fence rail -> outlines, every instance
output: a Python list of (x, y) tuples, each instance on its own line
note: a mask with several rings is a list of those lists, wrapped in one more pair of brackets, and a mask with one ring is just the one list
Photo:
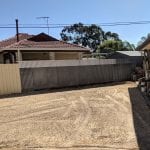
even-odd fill
[(43, 60), (37, 61), (20, 61), (19, 64), (20, 68), (31, 68), (48, 67), (58, 67), (63, 66), (61, 67), (66, 66), (86, 66), (97, 65), (101, 65), (118, 64), (128, 64), (132, 62), (128, 59), (92, 59), (94, 60), (90, 59), (86, 59), (88, 60), (45, 60), (41, 61)]

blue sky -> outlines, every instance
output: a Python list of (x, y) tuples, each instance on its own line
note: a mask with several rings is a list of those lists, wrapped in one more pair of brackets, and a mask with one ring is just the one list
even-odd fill
[[(98, 24), (103, 22), (107, 22), (134, 21), (139, 21), (150, 20), (149, 12), (150, 0), (0, 0), (0, 24), (11, 24), (15, 23), (15, 18), (18, 18), (20, 24), (42, 24), (46, 21), (39, 19), (35, 18), (41, 16), (46, 16), (50, 17), (49, 23), (56, 24), (63, 23), (67, 23), (71, 24), (80, 22), (89, 24), (92, 23)], [(122, 39), (130, 42), (135, 44), (139, 41), (141, 37), (147, 35), (150, 31), (150, 24), (145, 25), (139, 25), (125, 26), (105, 27), (101, 27), (106, 31), (110, 31), (118, 33)], [(15, 29), (0, 29), (0, 39), (4, 39), (9, 37), (15, 34)], [(47, 32), (47, 29), (20, 29), (20, 32), (26, 32), (32, 34), (36, 34), (42, 32)], [(56, 38), (60, 38), (59, 34), (62, 29), (50, 29), (50, 34)]]

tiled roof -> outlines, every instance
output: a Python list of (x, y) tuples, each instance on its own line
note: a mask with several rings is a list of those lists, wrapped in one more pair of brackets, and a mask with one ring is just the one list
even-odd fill
[[(3, 48), (4, 48), (13, 44), (17, 42), (17, 36), (13, 36), (15, 37), (12, 37), (8, 39), (1, 41), (0, 42), (0, 49)], [(24, 33), (20, 33), (19, 36), (19, 40), (22, 40), (27, 39), (33, 37), (33, 35), (31, 35)]]
[[(83, 51), (87, 52), (90, 51), (90, 50), (86, 48), (75, 44), (71, 44), (63, 41), (60, 41), (44, 33), (40, 33), (42, 34), (39, 34), (35, 36), (30, 36), (29, 38), (25, 38), (21, 40), (19, 41), (21, 42), (10, 42), (10, 44), (4, 44), (6, 45), (2, 48), (4, 48), (8, 50), (16, 49), (16, 51), (19, 47), (20, 50), (30, 50), (34, 51), (35, 49), (35, 51), (40, 49), (40, 50), (44, 49), (56, 51), (58, 50), (59, 52), (59, 50), (63, 51), (67, 50), (65, 51)], [(14, 41), (14, 40), (15, 39), (11, 40)]]
[(51, 41), (41, 42), (37, 42), (28, 40), (24, 39), (26, 40), (23, 40), (18, 43), (13, 44), (7, 48), (13, 49), (18, 48), (21, 50), (21, 49), (25, 49), (28, 48), (26, 49), (32, 48), (32, 50), (41, 49), (43, 48), (44, 50), (45, 48), (48, 49), (53, 50), (51, 49), (58, 50), (67, 50), (65, 49), (69, 50), (67, 49), (74, 50), (89, 51), (89, 50), (83, 47), (77, 45), (71, 44), (61, 41)]

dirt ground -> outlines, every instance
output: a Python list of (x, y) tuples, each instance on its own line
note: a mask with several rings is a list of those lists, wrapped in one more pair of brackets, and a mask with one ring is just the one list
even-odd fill
[[(142, 144), (137, 136), (146, 136), (137, 133), (136, 122), (133, 115), (139, 113), (134, 110), (132, 99), (144, 102), (144, 108), (142, 109), (149, 111), (140, 94), (135, 87), (135, 83), (124, 83), (126, 84), (111, 85), (95, 87), (88, 87), (86, 88), (60, 92), (60, 91), (50, 93), (46, 93), (24, 96), (0, 99), (0, 149), (26, 149), (24, 150), (33, 149), (38, 149), (42, 150), (49, 149), (53, 150), (58, 149), (67, 149), (72, 150), (85, 149), (95, 150), (99, 149), (110, 150), (139, 149), (137, 148), (143, 149)], [(142, 122), (140, 130), (146, 129), (148, 134), (146, 138), (149, 143), (150, 141), (150, 133), (149, 124), (145, 122), (143, 118), (139, 118)], [(150, 146), (144, 143), (147, 147)], [(133, 88), (133, 95), (131, 92)], [(136, 93), (139, 94), (137, 97)]]

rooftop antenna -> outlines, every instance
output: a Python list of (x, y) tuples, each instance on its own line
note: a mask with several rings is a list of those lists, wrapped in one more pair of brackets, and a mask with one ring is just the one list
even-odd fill
[(42, 19), (46, 20), (47, 27), (48, 31), (48, 36), (49, 34), (49, 17), (44, 17), (46, 16), (42, 17), (37, 17), (37, 19)]

